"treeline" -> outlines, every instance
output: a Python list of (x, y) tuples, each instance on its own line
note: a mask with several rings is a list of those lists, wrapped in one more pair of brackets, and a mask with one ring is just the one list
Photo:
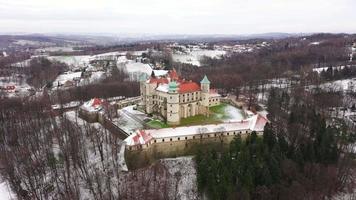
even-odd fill
[(66, 64), (59, 62), (51, 61), (46, 58), (42, 57), (38, 57), (38, 58), (31, 59), (29, 67), (26, 68), (27, 72), (25, 72), (28, 76), (27, 83), (30, 85), (34, 86), (35, 88), (39, 88), (43, 87), (47, 85), (51, 85), (52, 83), (58, 75), (68, 70), (68, 66)]
[(186, 65), (176, 65), (183, 76), (197, 81), (201, 80), (202, 74), (207, 74), (212, 83), (212, 86), (216, 88), (223, 88), (230, 90), (243, 85), (251, 81), (265, 79), (283, 77), (287, 77), (291, 74), (304, 74), (306, 69), (311, 70), (312, 66), (325, 66), (343, 64), (347, 64), (349, 57), (348, 48), (353, 42), (354, 36), (344, 37), (344, 35), (331, 36), (329, 37), (321, 35), (319, 45), (311, 45), (311, 42), (316, 40), (319, 37), (313, 36), (304, 38), (291, 38), (283, 39), (272, 42), (270, 46), (262, 48), (253, 52), (238, 54), (234, 54), (220, 59), (204, 59), (205, 67), (186, 67)]
[(196, 157), (199, 191), (207, 194), (212, 199), (322, 199), (329, 198), (337, 192), (344, 189), (348, 186), (353, 187), (354, 181), (351, 172), (355, 165), (346, 149), (350, 136), (343, 126), (327, 123), (324, 117), (318, 113), (313, 105), (299, 100), (285, 92), (274, 92), (268, 101), (269, 116), (271, 123), (267, 124), (262, 137), (257, 136), (255, 132), (245, 138), (237, 137), (232, 141), (228, 150), (221, 152), (199, 152)]
[(105, 98), (120, 96), (131, 97), (139, 95), (139, 83), (135, 82), (124, 82), (113, 81), (106, 83), (107, 82), (83, 86), (79, 86), (74, 88), (72, 88), (65, 90), (59, 90), (52, 93), (52, 101), (60, 103), (66, 103), (72, 101), (86, 101), (94, 97)]
[(52, 92), (52, 101), (59, 103), (66, 103), (72, 101), (86, 101), (95, 97), (106, 98), (120, 96), (131, 97), (139, 95), (139, 83), (131, 81), (124, 81), (129, 75), (124, 71), (119, 69), (115, 66), (110, 66), (110, 76), (106, 77), (103, 81), (99, 83), (80, 86), (75, 87), (64, 90), (59, 90)]
[(354, 66), (344, 66), (343, 68), (339, 67), (335, 67), (329, 66), (327, 69), (320, 72), (320, 78), (325, 81), (327, 81), (343, 79), (351, 78), (356, 76), (356, 67)]

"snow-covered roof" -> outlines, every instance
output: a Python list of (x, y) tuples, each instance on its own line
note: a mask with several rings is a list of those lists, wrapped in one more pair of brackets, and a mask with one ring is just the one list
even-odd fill
[(167, 84), (161, 84), (155, 89), (158, 91), (167, 93), (169, 90), (169, 85)]
[(166, 76), (168, 74), (168, 70), (153, 70), (156, 77), (157, 76)]
[[(158, 139), (174, 137), (181, 137), (195, 135), (214, 133), (219, 132), (242, 131), (248, 130), (255, 131), (259, 132), (264, 130), (264, 126), (269, 121), (265, 117), (259, 114), (257, 114), (249, 118), (236, 122), (225, 123), (204, 125), (188, 126), (172, 128), (153, 129), (143, 130), (144, 133), (148, 135), (153, 139)], [(131, 146), (141, 144), (141, 145), (149, 142), (149, 140), (140, 140), (140, 143), (136, 142), (138, 137), (139, 139), (140, 137), (139, 135), (142, 131), (141, 129), (138, 133), (132, 135), (125, 139), (127, 145)], [(144, 143), (141, 142), (145, 141)]]
[(81, 107), (81, 109), (85, 110), (89, 112), (96, 112), (101, 110), (102, 109), (102, 105), (103, 101), (101, 99), (97, 98), (94, 98), (84, 103)]
[(126, 145), (131, 146), (138, 145), (142, 145), (148, 143), (152, 138), (152, 136), (144, 130), (140, 130), (135, 133), (131, 135), (127, 138), (125, 139)]

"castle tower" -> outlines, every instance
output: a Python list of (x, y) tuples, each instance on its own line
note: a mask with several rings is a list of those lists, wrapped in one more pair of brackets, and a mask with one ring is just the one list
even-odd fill
[(146, 74), (142, 73), (140, 77), (139, 76), (140, 88), (141, 104), (141, 106), (145, 107), (146, 105), (146, 84), (147, 78)]
[(203, 79), (202, 79), (200, 83), (201, 85), (201, 91), (202, 105), (207, 108), (208, 107), (209, 107), (210, 88), (210, 82), (207, 77), (206, 74)]
[(167, 123), (170, 125), (177, 125), (180, 123), (179, 108), (179, 101), (178, 86), (176, 82), (175, 81), (171, 81), (169, 84), (168, 94), (167, 101)]

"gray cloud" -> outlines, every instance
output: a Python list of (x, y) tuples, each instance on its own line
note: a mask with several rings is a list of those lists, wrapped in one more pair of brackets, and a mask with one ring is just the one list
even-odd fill
[(0, 0), (0, 26), (2, 32), (69, 32), (73, 33), (79, 32), (135, 33), (192, 34), (238, 34), (272, 32), (356, 32), (354, 24), (356, 20), (356, 14), (353, 10), (356, 6), (356, 2), (351, 0), (251, 0), (247, 1), (243, 0), (124, 0), (18, 0)]

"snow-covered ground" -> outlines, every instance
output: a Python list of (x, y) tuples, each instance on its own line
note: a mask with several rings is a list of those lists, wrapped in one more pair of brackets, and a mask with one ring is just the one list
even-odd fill
[(149, 75), (152, 73), (152, 69), (150, 65), (149, 64), (145, 64), (140, 62), (136, 62), (131, 60), (129, 61), (128, 61), (124, 68), (125, 70), (129, 75), (129, 79), (132, 80), (139, 80), (139, 77), (143, 74)]
[(64, 108), (71, 108), (78, 107), (81, 103), (78, 101), (74, 101), (67, 103), (62, 105), (62, 106), (59, 104), (55, 104), (51, 106), (53, 110), (54, 109), (60, 109), (61, 107)]
[(163, 159), (148, 167), (134, 170), (122, 175), (121, 180), (122, 184), (120, 184), (120, 193), (123, 199), (168, 199), (191, 200), (199, 199), (199, 193), (197, 190), (197, 182), (195, 164), (193, 157), (179, 157), (175, 158)]
[(207, 57), (214, 58), (219, 58), (227, 53), (225, 52), (227, 51), (219, 50), (215, 50), (197, 49), (193, 49), (192, 51), (188, 51), (187, 53), (180, 52), (176, 52), (172, 54), (174, 62), (178, 62), (190, 64), (198, 66), (201, 66), (200, 60), (205, 56)]
[(125, 58), (127, 57), (122, 56), (120, 57), (119, 57), (117, 61), (117, 68), (123, 70), (128, 73), (130, 81), (131, 80), (139, 80), (139, 79), (142, 74), (148, 75), (147, 76), (151, 75), (152, 71), (154, 71), (156, 76), (161, 76), (166, 74), (169, 72), (166, 70), (153, 70), (151, 65), (137, 61), (133, 60), (129, 60)]
[(244, 112), (242, 110), (230, 105), (226, 105), (225, 109), (224, 107), (225, 115), (228, 116), (224, 118), (223, 121), (225, 122), (229, 122), (240, 121), (246, 118)]
[[(0, 93), (3, 93), (0, 95), (4, 95), (7, 97), (24, 97), (30, 94), (32, 89), (34, 89), (29, 85), (28, 85), (24, 79), (15, 76), (13, 77), (0, 77)], [(9, 88), (10, 87), (15, 88), (10, 90), (5, 88)]]
[(134, 106), (129, 106), (117, 111), (118, 112), (118, 117), (113, 119), (113, 121), (115, 124), (126, 132), (130, 134), (134, 133), (136, 130), (144, 128), (143, 127), (142, 121), (146, 118), (146, 114), (136, 110), (132, 110)]
[[(86, 132), (88, 127), (94, 128), (97, 132), (99, 132), (104, 138), (104, 134), (112, 134), (107, 130), (99, 123), (89, 123), (78, 116), (78, 113), (75, 111), (69, 111), (64, 114), (66, 118), (67, 119), (80, 127), (84, 133)], [(128, 169), (126, 165), (125, 158), (124, 159), (125, 144), (121, 140), (118, 145), (119, 145), (120, 150), (119, 150), (117, 158), (118, 158), (117, 162), (119, 165), (119, 169), (123, 171), (127, 171)], [(92, 153), (90, 154), (89, 155), (89, 159), (93, 166), (94, 165), (99, 165), (101, 157), (96, 154), (98, 153)], [(109, 148), (104, 148), (105, 150), (110, 151), (112, 150)], [(90, 139), (86, 138), (88, 140), (87, 143), (90, 144), (89, 140)], [(112, 155), (111, 152), (106, 155)], [(106, 144), (104, 145), (108, 145), (110, 144)]]
[(0, 180), (0, 200), (12, 200), (16, 199), (16, 198), (15, 194), (12, 193), (7, 183)]
[(162, 159), (161, 161), (167, 168), (170, 174), (174, 175), (175, 179), (172, 184), (176, 190), (169, 193), (170, 199), (176, 199), (185, 200), (198, 199), (197, 182), (197, 173), (195, 167), (195, 163), (192, 157), (177, 157), (179, 158), (174, 158)]
[(54, 86), (58, 85), (62, 85), (66, 83), (68, 81), (74, 81), (75, 79), (79, 80), (81, 78), (82, 72), (65, 72), (65, 73), (58, 76), (53, 83), (54, 83)]
[(12, 43), (14, 43), (14, 44), (23, 46), (27, 45), (36, 46), (46, 46), (55, 45), (54, 43), (48, 42), (37, 41), (31, 40), (18, 40)]
[(68, 65), (72, 68), (84, 67), (89, 64), (91, 57), (90, 55), (83, 55), (81, 56), (49, 56), (48, 59), (57, 61), (62, 62)]
[(73, 47), (69, 46), (61, 46), (63, 47), (57, 46), (52, 46), (54, 47), (49, 47), (37, 49), (36, 48), (36, 52), (58, 52), (56, 51), (65, 52), (73, 52), (78, 50), (74, 50)]
[[(334, 81), (325, 83), (320, 86), (320, 88), (326, 91), (355, 91), (356, 89), (356, 78), (350, 78), (352, 79), (347, 79)], [(311, 88), (315, 87), (316, 86), (312, 86)]]
[(30, 65), (31, 59), (29, 59), (19, 62), (11, 64), (11, 66), (16, 67), (28, 67)]
[[(322, 73), (320, 72), (325, 71), (329, 68), (327, 67), (320, 67), (318, 68), (313, 68), (313, 71), (318, 73)], [(336, 66), (331, 68), (334, 70), (341, 70), (345, 68), (345, 66)]]

